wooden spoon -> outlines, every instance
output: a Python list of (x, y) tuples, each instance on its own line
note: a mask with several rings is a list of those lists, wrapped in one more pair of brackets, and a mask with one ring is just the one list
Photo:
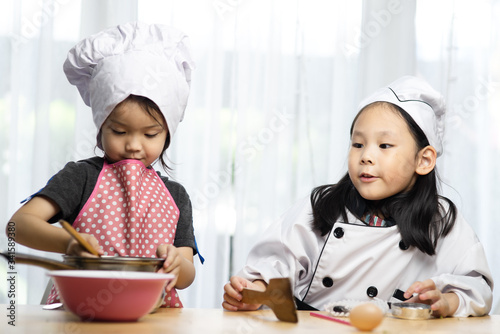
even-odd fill
[(80, 245), (87, 251), (92, 254), (100, 257), (100, 254), (84, 239), (82, 237), (69, 223), (63, 220), (59, 220), (59, 222), (62, 226), (73, 238), (77, 240)]
[(270, 280), (268, 285), (265, 291), (261, 291), (250, 289), (242, 289), (242, 302), (249, 304), (263, 304), (271, 308), (271, 309), (279, 320), (289, 322), (297, 323), (298, 321), (291, 285), (289, 278), (276, 278)]

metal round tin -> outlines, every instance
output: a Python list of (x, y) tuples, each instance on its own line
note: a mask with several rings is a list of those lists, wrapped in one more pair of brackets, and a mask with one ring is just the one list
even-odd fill
[(423, 320), (431, 318), (432, 311), (430, 305), (419, 303), (391, 303), (391, 311), (393, 316), (403, 319), (414, 320)]

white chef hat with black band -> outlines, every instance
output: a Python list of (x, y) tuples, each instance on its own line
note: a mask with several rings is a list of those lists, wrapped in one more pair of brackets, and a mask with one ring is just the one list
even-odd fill
[(190, 90), (191, 70), (195, 67), (190, 55), (187, 36), (177, 29), (164, 25), (133, 22), (106, 29), (81, 41), (69, 51), (63, 68), (69, 82), (77, 87), (86, 105), (91, 107), (94, 122), (98, 130), (116, 106), (130, 95), (138, 95), (148, 98), (157, 104), (166, 121), (170, 135), (172, 137), (183, 118)]
[(435, 147), (438, 157), (443, 153), (444, 120), (446, 108), (444, 97), (439, 92), (434, 89), (423, 79), (411, 76), (405, 76), (398, 79), (387, 86), (378, 90), (368, 97), (361, 101), (357, 109), (360, 110), (372, 103), (382, 101), (391, 103), (400, 107), (409, 114), (425, 134), (431, 146)]

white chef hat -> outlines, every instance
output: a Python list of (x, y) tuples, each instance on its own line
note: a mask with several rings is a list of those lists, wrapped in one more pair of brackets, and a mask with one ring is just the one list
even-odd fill
[(194, 64), (190, 56), (187, 36), (180, 31), (168, 26), (156, 24), (147, 24), (139, 22), (133, 22), (120, 25), (104, 30), (81, 41), (69, 51), (68, 55), (63, 67), (65, 73), (70, 83), (77, 87), (86, 105), (91, 107), (95, 124), (99, 130), (106, 119), (116, 106), (131, 94), (146, 97), (156, 103), (164, 116), (171, 136), (175, 133), (178, 123), (182, 121), (187, 103), (190, 88), (191, 74)]
[(444, 119), (446, 108), (445, 102), (443, 97), (439, 92), (435, 90), (424, 80), (413, 76), (405, 76), (398, 79), (387, 86), (378, 90), (360, 103), (358, 110), (362, 109), (373, 102), (382, 101), (389, 102), (400, 107), (408, 113), (419, 126), (426, 136), (431, 146), (435, 147), (438, 157), (442, 154), (443, 149)]

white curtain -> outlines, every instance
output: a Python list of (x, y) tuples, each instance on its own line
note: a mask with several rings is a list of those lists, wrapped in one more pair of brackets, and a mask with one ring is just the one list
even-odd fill
[[(265, 228), (298, 199), (307, 196), (314, 186), (335, 182), (345, 173), (350, 126), (358, 102), (364, 95), (402, 75), (411, 74), (422, 76), (446, 95), (450, 109), (445, 154), (440, 158), (438, 170), (444, 182), (443, 193), (452, 198), (483, 242), (495, 277), (500, 281), (499, 248), (494, 245), (500, 230), (493, 209), (499, 206), (499, 177), (494, 168), (500, 159), (498, 129), (500, 122), (500, 69), (498, 62), (500, 47), (500, 30), (494, 19), (500, 15), (500, 1), (420, 1), (372, 0), (368, 1), (274, 0), (176, 0), (166, 1), (56, 0), (4, 1), (0, 16), (0, 225), (2, 229), (21, 201), (39, 188), (68, 161), (94, 156), (95, 133), (90, 111), (81, 101), (76, 89), (65, 80), (62, 67), (67, 51), (81, 38), (109, 26), (133, 20), (170, 24), (189, 34), (197, 69), (193, 72), (192, 90), (185, 118), (174, 138), (168, 153), (173, 178), (185, 186), (193, 201), (195, 233), (200, 252), (207, 259), (203, 266), (195, 259), (197, 274), (194, 284), (180, 293), (186, 307), (220, 307), (224, 283), (243, 266), (249, 250)], [(45, 270), (30, 266), (18, 265), (18, 303), (38, 304), (46, 284)], [(56, 258), (60, 255), (39, 252), (17, 245), (16, 251)], [(0, 278), (0, 303), (7, 303), (6, 280)], [(6, 236), (0, 233), (0, 249), (6, 249)], [(0, 268), (6, 269), (6, 261), (0, 261)]]

